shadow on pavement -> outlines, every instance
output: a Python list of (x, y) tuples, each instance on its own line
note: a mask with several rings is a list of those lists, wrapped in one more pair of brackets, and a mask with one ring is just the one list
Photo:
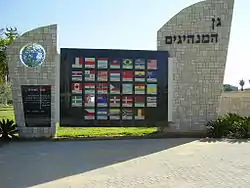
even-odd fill
[(220, 139), (208, 138), (204, 138), (199, 140), (201, 142), (213, 143), (218, 142), (225, 142), (235, 144), (235, 143), (237, 144), (250, 142), (250, 139)]
[(52, 141), (22, 142), (16, 142), (7, 144), (0, 148), (0, 177), (1, 187), (6, 188), (20, 188), (32, 186), (44, 183), (65, 177), (85, 172), (117, 163), (126, 161), (135, 158), (151, 154), (165, 150), (194, 141), (196, 139), (187, 138), (183, 139), (164, 139), (126, 140), (104, 141), (91, 141), (87, 142), (81, 141), (76, 142), (72, 141), (50, 142)]

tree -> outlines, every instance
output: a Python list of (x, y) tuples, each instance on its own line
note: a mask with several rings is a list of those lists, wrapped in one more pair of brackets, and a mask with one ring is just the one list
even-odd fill
[(4, 103), (6, 105), (9, 103), (7, 102), (11, 100), (11, 83), (9, 82), (8, 75), (8, 65), (6, 49), (7, 49), (9, 45), (11, 45), (18, 36), (19, 36), (16, 28), (15, 28), (9, 27), (11, 28), (1, 29), (0, 30), (0, 103)]
[(223, 84), (223, 89), (225, 92), (232, 91), (238, 91), (238, 87), (232, 86), (234, 85), (227, 84)]
[(245, 90), (243, 89), (244, 87), (245, 81), (243, 79), (239, 81), (239, 85), (241, 86), (241, 91)]
[(6, 50), (8, 46), (12, 44), (17, 37), (19, 36), (16, 28), (15, 28), (9, 27), (11, 28), (1, 29), (0, 30), (0, 82), (6, 82), (8, 79), (8, 66)]

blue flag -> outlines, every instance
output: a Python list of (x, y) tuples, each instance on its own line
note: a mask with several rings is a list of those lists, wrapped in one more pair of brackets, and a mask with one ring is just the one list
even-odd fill
[(97, 119), (103, 120), (107, 120), (108, 116), (108, 112), (107, 109), (103, 108), (99, 108), (98, 110), (97, 108)]
[(107, 105), (107, 96), (103, 95), (99, 96), (97, 96), (97, 106), (102, 107), (106, 107)]
[(150, 82), (157, 82), (157, 72), (155, 71), (148, 71), (147, 76), (147, 81)]

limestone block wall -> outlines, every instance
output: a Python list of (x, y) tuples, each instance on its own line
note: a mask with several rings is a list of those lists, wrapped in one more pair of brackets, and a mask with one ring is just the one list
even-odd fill
[[(16, 121), (21, 137), (51, 137), (55, 135), (55, 131), (56, 129), (55, 125), (58, 118), (58, 112), (55, 112), (60, 109), (57, 107), (59, 102), (58, 99), (58, 89), (56, 85), (56, 78), (58, 77), (57, 73), (59, 62), (57, 51), (57, 25), (51, 25), (42, 27), (29, 31), (25, 33), (21, 36), (9, 47), (7, 51), (8, 55), (8, 63), (9, 73), (10, 79), (12, 83), (12, 93), (15, 116)], [(21, 85), (51, 85), (51, 127), (26, 127), (25, 124), (22, 99)], [(20, 49), (28, 43), (36, 43), (41, 45), (44, 47), (46, 54), (45, 62), (41, 66), (34, 68), (28, 68), (24, 66), (21, 62), (19, 58)]]
[[(171, 127), (171, 131), (192, 132), (205, 130), (204, 124), (209, 120), (215, 119), (218, 113), (219, 101), (222, 92), (224, 75), (229, 41), (232, 18), (233, 14), (234, 0), (206, 0), (193, 5), (184, 9), (176, 15), (168, 22), (161, 27), (157, 33), (157, 50), (168, 50), (171, 58), (175, 58), (172, 68), (172, 76), (173, 88), (169, 88), (169, 92), (172, 92), (172, 118), (173, 124)], [(218, 33), (217, 42), (215, 37)], [(213, 18), (215, 19), (213, 23)]]
[(236, 91), (234, 92), (223, 92), (221, 98), (220, 97), (219, 115), (224, 115), (228, 113), (234, 113), (238, 114), (242, 116), (250, 116), (250, 91), (246, 91), (242, 92), (240, 91)]

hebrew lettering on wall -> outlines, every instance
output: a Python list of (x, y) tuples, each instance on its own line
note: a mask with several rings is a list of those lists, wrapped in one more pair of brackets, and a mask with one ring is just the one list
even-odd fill
[(212, 19), (212, 28), (214, 31), (215, 27), (221, 27), (222, 25), (221, 20), (222, 19), (218, 17), (217, 19), (213, 18)]
[[(219, 35), (216, 33), (209, 34), (207, 33), (205, 34), (195, 34), (180, 35), (166, 36), (165, 39), (165, 43), (168, 44), (181, 44), (185, 43), (192, 44), (200, 44), (198, 43), (205, 44), (214, 43), (218, 43), (218, 39)], [(222, 25), (221, 18), (217, 17), (218, 18), (213, 17), (212, 20), (212, 30), (215, 30), (215, 27), (221, 27)]]
[(186, 43), (191, 44), (197, 44), (201, 43), (202, 44), (214, 43), (218, 43), (218, 34), (216, 33), (212, 33), (214, 34), (197, 34), (195, 35), (191, 34), (180, 36), (182, 35), (166, 36), (165, 39), (165, 43), (168, 44), (175, 44), (173, 43), (180, 44)]

